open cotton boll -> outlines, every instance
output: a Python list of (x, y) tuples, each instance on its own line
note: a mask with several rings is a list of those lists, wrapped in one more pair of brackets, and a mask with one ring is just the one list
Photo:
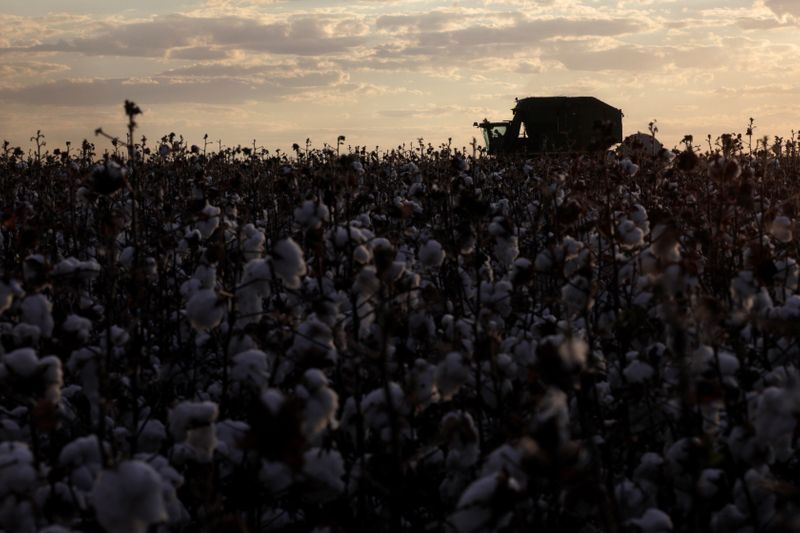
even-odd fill
[(137, 460), (128, 460), (121, 463), (115, 468), (101, 471), (91, 493), (91, 500), (99, 523), (108, 531), (123, 533), (146, 533), (152, 525), (164, 522), (169, 519), (163, 495), (161, 476), (147, 463)]
[(294, 209), (294, 218), (297, 223), (306, 228), (319, 228), (323, 223), (329, 220), (330, 211), (326, 205), (320, 202), (306, 199), (300, 207)]
[(330, 327), (312, 314), (308, 319), (298, 326), (297, 331), (293, 338), (293, 342), (291, 350), (293, 355), (301, 361), (309, 363), (313, 365), (321, 365), (324, 363), (334, 363), (337, 358), (337, 351), (334, 342), (333, 333)]
[(419, 260), (424, 266), (432, 268), (437, 268), (441, 266), (445, 258), (446, 254), (441, 245), (438, 241), (431, 239), (426, 242), (419, 250)]
[(48, 356), (43, 358), (39, 362), (40, 385), (44, 392), (43, 398), (52, 404), (57, 404), (61, 398), (61, 388), (63, 385), (63, 373), (61, 361), (57, 356)]
[(792, 241), (793, 237), (793, 223), (787, 216), (777, 216), (773, 221), (770, 230), (771, 233), (775, 239), (782, 243), (788, 243)]
[(474, 533), (486, 531), (499, 531), (508, 526), (512, 517), (511, 508), (514, 498), (508, 498), (520, 490), (517, 481), (501, 473), (481, 477), (475, 481), (464, 491), (459, 499), (456, 510), (449, 518), (449, 522), (457, 533)]
[[(387, 396), (384, 387), (380, 387), (373, 390), (361, 399), (361, 410), (364, 421), (368, 428), (379, 433), (384, 441), (389, 441), (391, 437), (391, 433), (389, 413), (389, 406), (387, 406)], [(397, 383), (390, 382), (388, 387), (389, 389), (389, 397), (395, 416), (401, 415), (405, 413), (406, 409), (404, 401), (405, 394), (401, 388)]]
[(37, 479), (37, 473), (33, 465), (33, 455), (26, 443), (18, 442), (2, 442), (0, 446), (0, 502), (10, 494), (24, 495), (33, 489)]
[(287, 464), (280, 462), (267, 461), (262, 459), (262, 465), (259, 474), (259, 479), (267, 491), (272, 494), (280, 493), (286, 490), (293, 482), (293, 474), (291, 469)]
[(54, 327), (54, 320), (52, 316), (52, 304), (43, 294), (34, 294), (26, 297), (20, 305), (21, 313), (21, 320), (26, 323), (38, 327), (42, 337), (51, 337)]
[(637, 527), (641, 533), (668, 533), (673, 531), (673, 524), (669, 515), (656, 508), (649, 508), (640, 518), (632, 519), (628, 523)]
[(72, 441), (63, 447), (59, 456), (59, 464), (69, 471), (69, 482), (77, 488), (87, 492), (91, 490), (96, 477), (102, 466), (102, 456), (99, 443), (96, 435), (91, 435), (84, 437), (80, 437)]
[(627, 157), (619, 161), (618, 165), (622, 172), (630, 176), (634, 176), (639, 170), (639, 166), (634, 163)]
[(241, 234), (242, 249), (245, 259), (249, 260), (260, 257), (264, 253), (266, 238), (263, 232), (257, 228), (251, 223), (247, 223), (242, 229)]
[(410, 372), (409, 389), (409, 397), (412, 403), (416, 405), (419, 410), (439, 400), (440, 396), (435, 384), (436, 376), (436, 366), (421, 358), (415, 360), (414, 365)]
[(233, 366), (231, 372), (231, 378), (235, 381), (243, 383), (251, 383), (258, 389), (266, 387), (270, 374), (270, 362), (266, 353), (256, 349), (252, 349), (237, 354), (232, 358)]
[(150, 453), (157, 453), (161, 448), (162, 443), (166, 440), (167, 435), (165, 426), (160, 420), (153, 418), (145, 421), (141, 424), (137, 441), (138, 448), (141, 452)]
[(441, 363), (437, 366), (436, 379), (436, 386), (440, 394), (441, 399), (445, 401), (450, 400), (466, 382), (469, 377), (469, 369), (466, 365), (462, 354), (458, 352), (450, 352)]
[(628, 217), (634, 222), (636, 226), (642, 230), (645, 235), (649, 232), (649, 224), (648, 215), (645, 208), (639, 204), (634, 204), (629, 212)]
[(493, 253), (500, 263), (507, 267), (511, 266), (520, 253), (518, 243), (518, 238), (515, 236), (507, 238), (497, 238)]
[(200, 211), (196, 225), (197, 229), (204, 240), (210, 237), (219, 226), (221, 214), (221, 208), (208, 204)]
[(89, 338), (92, 327), (92, 322), (84, 317), (74, 314), (70, 314), (62, 324), (62, 329), (66, 332), (73, 334), (79, 342), (86, 342)]
[(561, 289), (561, 295), (563, 304), (572, 315), (577, 315), (592, 307), (593, 303), (591, 282), (586, 278), (577, 274), (571, 278)]
[(312, 485), (312, 489), (307, 495), (323, 501), (332, 499), (343, 493), (345, 488), (344, 477), (345, 471), (343, 458), (339, 452), (332, 449), (313, 448), (304, 453), (303, 474)]
[(9, 371), (14, 375), (23, 378), (31, 378), (38, 371), (39, 360), (35, 350), (31, 348), (20, 348), (4, 355), (2, 361), (7, 370), (3, 369), (1, 376)]
[(614, 486), (614, 495), (615, 499), (618, 503), (620, 513), (623, 518), (628, 518), (638, 516), (642, 513), (646, 498), (642, 490), (637, 484), (626, 478)]
[(0, 280), (0, 315), (10, 308), (13, 302), (13, 298), (21, 296), (24, 292), (21, 288), (16, 280), (11, 280), (7, 282)]
[(302, 427), (308, 441), (313, 442), (328, 427), (337, 428), (336, 414), (339, 404), (338, 395), (329, 387), (327, 378), (321, 370), (313, 368), (306, 371), (303, 380), (304, 384), (297, 388), (297, 396), (305, 401)]
[(209, 289), (200, 289), (188, 301), (185, 309), (186, 315), (193, 328), (201, 332), (205, 332), (215, 328), (219, 325), (226, 313), (228, 306), (228, 299), (219, 296), (216, 291)]
[(273, 248), (272, 253), (272, 266), (275, 273), (284, 283), (287, 288), (296, 289), (300, 287), (301, 283), (300, 278), (306, 274), (307, 269), (302, 250), (299, 246), (293, 239), (289, 238), (278, 242)]
[(642, 229), (637, 226), (635, 222), (629, 219), (624, 219), (618, 226), (618, 234), (620, 235), (621, 243), (625, 248), (632, 248), (643, 244), (644, 232)]
[(796, 415), (799, 406), (785, 389), (774, 387), (768, 387), (759, 395), (755, 411), (751, 416), (757, 439), (763, 446), (769, 446), (774, 452), (775, 459), (782, 462), (790, 458), (794, 449), (792, 444), (797, 422)]
[(447, 447), (446, 465), (448, 469), (463, 470), (472, 468), (478, 461), (480, 454), (478, 439), (478, 431), (473, 418), (468, 412), (458, 410), (447, 413), (441, 420), (441, 435)]
[(720, 484), (723, 480), (724, 471), (718, 469), (704, 469), (701, 473), (696, 483), (697, 493), (704, 498), (711, 498), (720, 490)]
[(218, 406), (212, 402), (190, 402), (186, 401), (179, 404), (169, 412), (169, 423), (170, 431), (177, 443), (184, 443), (197, 461), (204, 462), (210, 461), (217, 443), (215, 427), (214, 423), (218, 416)]
[(654, 376), (655, 372), (651, 365), (638, 359), (635, 359), (627, 365), (623, 371), (623, 374), (629, 383), (638, 384), (648, 381)]
[(178, 498), (177, 491), (184, 483), (184, 478), (170, 464), (168, 460), (164, 456), (150, 453), (140, 453), (135, 456), (135, 459), (143, 461), (155, 470), (158, 474), (161, 480), (162, 494), (168, 517), (168, 522), (173, 525), (179, 524), (183, 522), (188, 518), (188, 514), (182, 503)]
[(731, 503), (722, 508), (720, 511), (713, 513), (710, 526), (713, 533), (732, 533), (730, 532), (740, 533), (751, 532), (752, 530), (750, 518), (735, 505)]

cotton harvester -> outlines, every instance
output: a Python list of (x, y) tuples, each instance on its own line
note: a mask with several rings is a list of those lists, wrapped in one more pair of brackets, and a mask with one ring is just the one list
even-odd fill
[(496, 154), (558, 152), (580, 152), (605, 150), (622, 141), (622, 111), (607, 104), (593, 97), (530, 97), (517, 100), (512, 120), (497, 122), (484, 121), (473, 125), (482, 129), (488, 153)]

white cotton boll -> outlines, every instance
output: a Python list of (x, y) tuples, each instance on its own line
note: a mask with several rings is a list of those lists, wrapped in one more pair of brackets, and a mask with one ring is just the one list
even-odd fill
[(638, 204), (634, 204), (628, 216), (636, 225), (638, 227), (643, 230), (645, 234), (649, 233), (649, 222), (647, 213), (645, 209), (642, 205)]
[(586, 366), (589, 348), (587, 343), (584, 340), (577, 337), (570, 337), (563, 340), (560, 344), (558, 350), (559, 355), (565, 368), (572, 370), (578, 370), (582, 369)]
[(21, 320), (26, 323), (30, 324), (39, 328), (42, 336), (47, 338), (51, 336), (54, 328), (54, 321), (52, 315), (52, 304), (43, 294), (34, 294), (26, 297), (20, 305), (21, 313)]
[(272, 494), (280, 493), (286, 490), (293, 483), (293, 474), (289, 466), (282, 462), (275, 462), (262, 460), (262, 465), (259, 474), (259, 478), (265, 489)]
[[(391, 437), (391, 433), (389, 413), (389, 406), (387, 406), (387, 396), (384, 387), (380, 387), (373, 390), (361, 399), (361, 409), (365, 424), (370, 429), (379, 433), (384, 441), (389, 441)], [(404, 399), (405, 395), (398, 383), (390, 382), (388, 387), (389, 391), (388, 397), (391, 402), (392, 408), (396, 416), (402, 415), (406, 410)]]
[(426, 242), (420, 249), (419, 254), (419, 260), (424, 266), (432, 268), (439, 268), (442, 264), (445, 258), (446, 254), (441, 245), (438, 241), (431, 239)]
[(353, 251), (353, 259), (358, 263), (363, 265), (369, 263), (372, 259), (372, 254), (371, 250), (367, 247), (363, 245), (358, 245)]
[(656, 508), (650, 508), (639, 518), (630, 520), (628, 523), (638, 527), (641, 533), (668, 533), (673, 531), (673, 524), (669, 515)]
[(163, 423), (156, 419), (150, 419), (142, 423), (137, 442), (138, 448), (141, 452), (150, 453), (155, 453), (159, 451), (163, 442), (165, 441), (167, 436), (166, 429)]
[(13, 298), (21, 296), (24, 292), (21, 288), (16, 280), (11, 280), (7, 283), (4, 281), (0, 280), (0, 315), (10, 308), (13, 302)]
[(267, 386), (270, 374), (270, 366), (267, 354), (262, 351), (256, 349), (252, 349), (237, 354), (232, 358), (233, 366), (231, 372), (231, 378), (235, 381), (242, 383), (252, 383), (258, 390)]
[(161, 478), (155, 470), (145, 462), (134, 460), (128, 460), (121, 463), (114, 469), (103, 470), (98, 477), (91, 494), (91, 499), (99, 523), (108, 531), (124, 533), (146, 533), (151, 525), (167, 521), (168, 517), (163, 495)]
[(510, 267), (519, 255), (518, 239), (515, 235), (507, 238), (498, 237), (494, 249), (494, 254), (500, 263), (507, 267)]
[(630, 176), (634, 176), (639, 170), (639, 166), (635, 164), (628, 158), (625, 158), (619, 161), (619, 166), (622, 171), (626, 174)]
[(340, 453), (332, 449), (326, 450), (319, 448), (312, 448), (304, 454), (304, 460), (303, 473), (312, 484), (313, 490), (310, 495), (316, 496), (322, 500), (329, 500), (343, 493), (346, 485), (343, 480), (345, 473), (344, 462)]
[(771, 233), (776, 240), (783, 243), (788, 243), (792, 241), (793, 237), (793, 223), (787, 216), (777, 216), (773, 221), (770, 230)]
[(302, 205), (294, 210), (294, 218), (297, 223), (307, 228), (319, 228), (323, 222), (328, 222), (330, 212), (327, 206), (323, 203), (310, 200), (305, 200)]
[(545, 393), (540, 399), (536, 407), (536, 411), (533, 422), (536, 427), (540, 427), (554, 423), (557, 430), (560, 441), (568, 441), (570, 436), (569, 423), (569, 411), (567, 395), (562, 391), (554, 387), (549, 387)]
[(63, 447), (59, 456), (59, 464), (69, 470), (69, 482), (77, 488), (87, 492), (91, 490), (96, 477), (102, 466), (102, 456), (99, 443), (96, 435), (77, 438)]
[(507, 491), (515, 492), (519, 491), (519, 487), (515, 479), (505, 477), (501, 474), (494, 474), (480, 478), (469, 485), (459, 498), (456, 511), (449, 518), (449, 522), (457, 533), (475, 533), (485, 531), (500, 531), (508, 525), (512, 516), (511, 512), (498, 513), (498, 507), (503, 507), (506, 502), (497, 501), (496, 494), (501, 488)]
[(764, 446), (770, 446), (774, 452), (776, 459), (781, 462), (787, 460), (793, 453), (792, 441), (797, 422), (795, 416), (797, 407), (785, 389), (774, 387), (768, 387), (759, 395), (754, 415), (751, 418), (758, 441)]
[(307, 269), (302, 250), (295, 241), (290, 238), (277, 242), (272, 251), (272, 266), (275, 273), (284, 283), (287, 288), (296, 289), (300, 287), (301, 283), (300, 278), (306, 274)]
[(216, 292), (211, 289), (200, 289), (188, 301), (186, 307), (186, 315), (193, 328), (200, 332), (206, 332), (217, 327), (220, 323), (225, 315), (228, 305), (228, 300), (224, 298), (220, 298)]
[[(23, 263), (23, 279), (27, 284), (41, 279), (46, 270), (46, 262), (43, 256), (39, 254), (36, 254), (27, 256)], [(76, 258), (69, 258), (69, 261), (77, 262)]]
[(118, 258), (118, 262), (121, 267), (128, 269), (130, 269), (133, 265), (135, 254), (135, 247), (129, 246), (123, 249), (120, 253)]
[(711, 521), (711, 531), (714, 533), (729, 533), (733, 532), (742, 533), (752, 530), (749, 517), (745, 514), (734, 504), (728, 504), (719, 511), (713, 514)]
[(298, 387), (297, 396), (305, 400), (304, 413), (302, 427), (304, 433), (309, 442), (314, 442), (327, 427), (336, 428), (338, 424), (335, 417), (339, 406), (338, 395), (329, 387), (327, 378), (321, 370), (313, 368), (306, 371), (304, 375), (304, 386)]
[(620, 236), (622, 246), (626, 248), (632, 248), (643, 244), (644, 232), (641, 228), (638, 227), (634, 221), (625, 218), (618, 226), (618, 233)]
[(66, 332), (73, 334), (80, 342), (86, 342), (89, 338), (92, 326), (92, 322), (85, 318), (75, 314), (70, 314), (62, 324), (62, 329)]
[(221, 208), (207, 204), (201, 211), (198, 216), (198, 220), (196, 224), (197, 229), (204, 240), (210, 237), (219, 226), (220, 220)]
[(61, 360), (56, 356), (49, 356), (42, 358), (39, 362), (39, 369), (41, 384), (44, 389), (44, 394), (43, 398), (54, 405), (59, 402), (61, 398), (61, 388), (63, 385), (63, 374)]
[(556, 265), (557, 259), (553, 253), (550, 249), (545, 249), (540, 252), (537, 255), (534, 262), (534, 268), (539, 272), (548, 272), (552, 270)]
[(39, 365), (39, 360), (35, 351), (30, 348), (20, 348), (4, 355), (2, 359), (3, 364), (16, 376), (23, 378), (31, 378), (37, 372)]
[(190, 402), (186, 401), (179, 404), (170, 411), (169, 416), (170, 432), (178, 443), (185, 443), (189, 451), (194, 455), (195, 459), (201, 462), (206, 462), (210, 461), (217, 443), (215, 427), (214, 423), (218, 416), (218, 406), (212, 402)]
[(314, 364), (320, 364), (324, 362), (331, 363), (336, 361), (338, 354), (334, 342), (333, 333), (330, 327), (312, 314), (309, 318), (298, 326), (297, 331), (293, 338), (293, 342), (291, 350), (293, 355), (299, 359)]
[(446, 414), (441, 420), (441, 433), (447, 445), (446, 467), (451, 470), (464, 470), (472, 468), (478, 461), (480, 454), (478, 439), (478, 431), (473, 418), (468, 412), (460, 411), (453, 411)]
[(442, 400), (446, 401), (451, 399), (459, 390), (469, 377), (469, 369), (465, 363), (462, 354), (458, 352), (450, 352), (441, 363), (437, 366), (436, 381), (436, 386), (440, 394)]
[(525, 470), (525, 463), (526, 459), (536, 452), (537, 445), (532, 439), (524, 438), (516, 445), (504, 444), (492, 451), (485, 459), (481, 472), (481, 477), (504, 472), (513, 478), (520, 488), (524, 490), (527, 486), (528, 480), (528, 475)]
[(592, 289), (591, 282), (586, 278), (582, 276), (574, 276), (561, 288), (561, 297), (564, 305), (571, 315), (577, 315), (592, 307), (593, 303), (593, 299), (591, 296)]
[(624, 479), (614, 487), (614, 493), (615, 499), (618, 503), (623, 518), (628, 518), (641, 515), (642, 509), (646, 502), (646, 498), (640, 487), (635, 483), (628, 479)]
[(242, 238), (241, 236), (243, 254), (246, 260), (254, 259), (259, 257), (264, 253), (266, 238), (263, 232), (250, 223), (247, 223), (242, 229)]
[(27, 444), (20, 442), (1, 442), (0, 447), (0, 501), (10, 494), (26, 494), (33, 490), (37, 479), (37, 473), (33, 465), (33, 455)]
[(270, 282), (272, 280), (271, 269), (268, 261), (264, 259), (252, 259), (245, 264), (241, 282), (236, 291), (237, 326), (242, 327), (252, 323), (259, 323), (263, 311), (263, 299), (269, 297), (271, 293)]
[(166, 457), (159, 455), (155, 455), (151, 453), (140, 453), (135, 456), (135, 459), (143, 461), (151, 467), (158, 473), (161, 480), (161, 484), (162, 494), (168, 517), (168, 523), (172, 525), (177, 525), (186, 522), (189, 518), (188, 513), (179, 499), (177, 495), (177, 489), (183, 485), (185, 479), (170, 464)]
[(284, 395), (277, 389), (270, 388), (261, 393), (260, 399), (261, 403), (268, 409), (270, 413), (274, 415), (278, 413), (285, 401)]
[(412, 403), (418, 406), (419, 410), (433, 403), (439, 401), (440, 397), (436, 384), (436, 366), (423, 359), (419, 358), (415, 361), (410, 373), (409, 388), (410, 386), (409, 396)]
[[(734, 485), (735, 505), (741, 509), (749, 510), (752, 503), (755, 507), (755, 521), (760, 524), (768, 524), (775, 516), (776, 491), (772, 487), (775, 482), (768, 467), (764, 465), (758, 468), (751, 468), (744, 474), (744, 483), (740, 478)], [(745, 483), (747, 488), (745, 491)]]
[(654, 375), (654, 370), (652, 366), (645, 362), (635, 359), (629, 363), (623, 371), (623, 374), (629, 383), (639, 384), (650, 380)]
[(723, 471), (718, 469), (704, 469), (701, 473), (696, 483), (697, 493), (704, 498), (712, 498), (719, 490), (719, 485), (723, 478)]

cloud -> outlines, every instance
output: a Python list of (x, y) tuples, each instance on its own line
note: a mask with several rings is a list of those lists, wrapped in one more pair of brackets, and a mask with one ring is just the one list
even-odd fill
[[(173, 14), (154, 17), (150, 20), (120, 24), (105, 28), (90, 36), (61, 40), (24, 47), (6, 47), (0, 51), (11, 52), (69, 52), (99, 56), (162, 57), (176, 49), (177, 57), (187, 53), (190, 59), (217, 59), (227, 50), (243, 50), (279, 54), (312, 55), (324, 55), (343, 52), (364, 42), (364, 38), (358, 35), (334, 34), (327, 20), (316, 17), (302, 17), (267, 24), (254, 20), (235, 17), (205, 18)], [(335, 27), (340, 31), (344, 28), (339, 24)]]
[(793, 16), (800, 17), (800, 2), (797, 0), (764, 0), (764, 5), (775, 13), (776, 15), (781, 16), (788, 14)]
[(264, 101), (298, 95), (305, 91), (323, 87), (332, 89), (346, 81), (347, 76), (340, 72), (330, 71), (326, 72), (312, 72), (299, 75), (288, 75), (281, 78), (275, 77), (255, 82), (227, 77), (204, 79), (157, 78), (135, 79), (103, 79), (73, 80), (67, 79), (21, 87), (0, 89), (0, 102), (42, 105), (81, 106), (100, 106), (117, 104), (127, 98), (144, 105), (176, 103), (234, 104), (249, 101)]

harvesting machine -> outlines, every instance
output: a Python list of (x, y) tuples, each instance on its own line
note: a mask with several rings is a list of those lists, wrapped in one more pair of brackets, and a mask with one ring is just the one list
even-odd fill
[(593, 97), (529, 97), (516, 100), (516, 105), (513, 109), (513, 119), (497, 122), (484, 121), (473, 125), (482, 129), (488, 153), (493, 154), (557, 152), (575, 152), (605, 150), (613, 145), (622, 141), (622, 111)]

